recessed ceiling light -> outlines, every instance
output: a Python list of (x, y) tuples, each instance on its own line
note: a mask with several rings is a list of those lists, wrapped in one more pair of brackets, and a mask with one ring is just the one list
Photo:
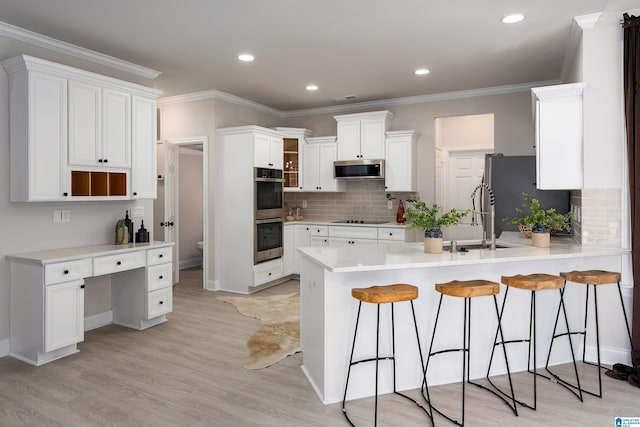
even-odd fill
[(306, 86), (306, 90), (309, 91), (314, 91), (318, 90), (319, 87), (317, 85), (313, 84), (310, 84)]
[(524, 18), (525, 17), (521, 14), (512, 14), (506, 16), (502, 18), (502, 22), (506, 24), (511, 24), (521, 22)]
[(416, 69), (415, 72), (416, 75), (425, 75), (430, 73), (431, 72), (427, 69), (423, 68), (419, 69)]
[(254, 56), (250, 54), (246, 54), (240, 54), (238, 57), (239, 60), (245, 62), (250, 62), (254, 60)]

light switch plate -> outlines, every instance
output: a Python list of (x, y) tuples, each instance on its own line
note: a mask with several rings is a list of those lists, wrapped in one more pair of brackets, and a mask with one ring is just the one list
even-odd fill
[(61, 222), (70, 222), (70, 210), (62, 210), (61, 213)]
[(53, 210), (53, 221), (54, 223), (58, 223), (62, 222), (62, 211), (60, 210)]

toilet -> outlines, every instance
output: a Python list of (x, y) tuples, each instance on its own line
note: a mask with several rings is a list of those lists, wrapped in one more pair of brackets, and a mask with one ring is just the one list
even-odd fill
[(199, 252), (201, 253), (203, 252), (203, 248), (204, 242), (202, 241), (200, 241), (196, 243), (196, 247)]

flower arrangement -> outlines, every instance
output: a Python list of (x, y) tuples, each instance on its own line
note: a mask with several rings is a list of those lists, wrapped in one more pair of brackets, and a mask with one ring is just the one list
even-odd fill
[(425, 237), (430, 237), (441, 238), (442, 234), (441, 227), (449, 226), (459, 224), (464, 217), (468, 215), (469, 211), (459, 211), (454, 208), (447, 212), (442, 213), (442, 215), (438, 215), (441, 208), (433, 202), (430, 206), (416, 197), (407, 199), (407, 207), (403, 216), (409, 221), (409, 225), (413, 228), (424, 230)]
[(521, 208), (514, 209), (521, 216), (509, 217), (505, 217), (501, 220), (527, 228), (531, 228), (532, 232), (537, 233), (543, 233), (554, 232), (563, 230), (570, 231), (573, 218), (572, 213), (562, 214), (557, 213), (554, 208), (544, 209), (542, 208), (539, 200), (526, 193), (523, 193), (524, 202)]

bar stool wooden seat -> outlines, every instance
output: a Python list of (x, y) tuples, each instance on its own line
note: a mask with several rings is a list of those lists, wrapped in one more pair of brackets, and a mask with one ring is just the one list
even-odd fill
[[(598, 397), (602, 398), (602, 388), (600, 348), (600, 341), (598, 317), (597, 289), (599, 285), (617, 284), (621, 307), (631, 348), (633, 355), (633, 349), (631, 333), (625, 309), (620, 285), (621, 275), (619, 272), (615, 272), (600, 270), (588, 270), (582, 271), (561, 272), (560, 275), (566, 282), (572, 282), (578, 284), (586, 285), (585, 294), (585, 310), (584, 325), (581, 331), (572, 331), (567, 327), (567, 333), (557, 333), (557, 327), (560, 311), (560, 306), (558, 309), (548, 357), (546, 369), (556, 380), (574, 389), (579, 389), (580, 392), (589, 394)], [(589, 364), (598, 367), (598, 392), (589, 391), (583, 388), (578, 384), (571, 384), (549, 370), (548, 366), (553, 344), (556, 338), (564, 336), (569, 336), (569, 341), (571, 335), (583, 335), (583, 345), (582, 359), (583, 363)], [(597, 363), (590, 362), (585, 360), (589, 302), (589, 288), (593, 287), (596, 343)]]
[[(497, 300), (496, 296), (500, 291), (499, 283), (485, 280), (476, 280), (462, 281), (454, 280), (449, 282), (436, 284), (435, 289), (441, 294), (436, 316), (427, 362), (425, 366), (425, 380), (431, 357), (441, 354), (455, 352), (463, 352), (462, 363), (462, 397), (461, 420), (460, 422), (442, 412), (432, 404), (428, 394), (424, 396), (425, 387), (423, 387), (423, 395), (432, 409), (450, 421), (457, 425), (463, 426), (465, 421), (465, 383), (470, 383), (491, 392), (510, 406), (516, 416), (517, 412), (509, 368), (505, 351), (505, 358), (511, 393), (511, 402), (507, 401), (503, 396), (480, 384), (470, 381), (469, 375), (471, 325), (471, 303), (473, 298), (485, 296), (493, 296), (496, 315), (498, 319), (498, 330), (501, 331)], [(449, 348), (433, 352), (434, 343), (444, 295), (452, 297), (464, 298), (463, 343), (462, 348)]]
[[(533, 375), (533, 404), (526, 403), (521, 400), (516, 400), (517, 403), (534, 410), (537, 408), (537, 377), (540, 376), (549, 379), (551, 378), (537, 372), (537, 354), (536, 349), (537, 345), (536, 320), (536, 292), (548, 290), (558, 290), (560, 295), (560, 300), (559, 307), (561, 307), (565, 318), (565, 323), (568, 329), (568, 324), (563, 297), (564, 280), (562, 277), (548, 274), (535, 273), (527, 275), (501, 276), (501, 283), (507, 285), (503, 302), (499, 317), (502, 320), (510, 289), (513, 288), (530, 291), (529, 334), (527, 338), (510, 340), (505, 341), (503, 337), (498, 341), (498, 330), (496, 333), (494, 343), (494, 348), (492, 352), (487, 373), (487, 378), (492, 385), (504, 395), (502, 391), (492, 383), (489, 377), (492, 365), (495, 347), (500, 346), (504, 347), (508, 344), (528, 342), (527, 371)], [(579, 380), (573, 347), (570, 340), (569, 342), (576, 378), (579, 385)], [(566, 388), (573, 393), (582, 401), (582, 395), (577, 393), (569, 387), (562, 384)], [(531, 367), (531, 355), (533, 352), (533, 371)]]
[[(367, 288), (352, 288), (352, 297), (359, 300), (353, 340), (342, 405), (343, 414), (351, 426), (356, 426), (349, 417), (345, 405), (351, 371), (352, 366), (368, 362), (375, 362), (375, 402), (374, 423), (377, 427), (378, 403), (378, 368), (380, 360), (391, 360), (393, 365), (393, 393), (413, 402), (422, 409), (433, 424), (433, 417), (430, 407), (429, 411), (412, 398), (396, 390), (395, 329), (394, 303), (410, 301), (417, 343), (417, 347), (420, 358), (420, 370), (424, 365), (413, 302), (418, 296), (418, 287), (407, 284), (394, 284), (382, 286), (374, 286)], [(363, 302), (377, 305), (376, 330), (376, 357), (357, 360), (353, 360), (361, 310)], [(380, 304), (391, 303), (392, 355), (380, 356), (379, 352), (380, 330)], [(426, 380), (423, 378), (423, 387), (426, 387)]]

